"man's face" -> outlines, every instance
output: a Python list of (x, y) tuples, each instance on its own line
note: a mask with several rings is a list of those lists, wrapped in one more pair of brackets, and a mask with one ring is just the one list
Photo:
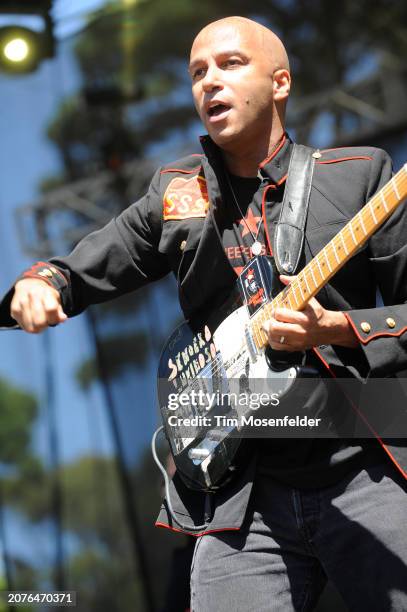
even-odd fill
[(254, 33), (234, 25), (219, 25), (204, 29), (195, 40), (191, 50), (190, 67), (193, 97), (198, 113), (210, 136), (217, 144), (227, 150), (246, 146), (253, 138), (264, 138), (271, 128), (273, 115), (273, 63), (263, 50), (260, 37)]

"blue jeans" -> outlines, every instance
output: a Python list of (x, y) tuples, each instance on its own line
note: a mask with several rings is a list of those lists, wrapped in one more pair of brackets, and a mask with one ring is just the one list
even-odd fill
[(389, 612), (407, 612), (407, 483), (398, 473), (390, 462), (353, 473), (336, 485), (319, 489), (295, 489), (278, 483), (265, 476), (257, 476), (244, 526), (240, 531), (228, 531), (201, 536), (196, 543), (191, 572), (191, 612), (271, 612), (309, 611), (314, 609), (328, 578), (332, 581), (350, 611)]

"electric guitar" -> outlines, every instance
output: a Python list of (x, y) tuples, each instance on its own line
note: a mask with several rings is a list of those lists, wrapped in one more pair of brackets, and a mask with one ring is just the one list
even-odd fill
[(253, 407), (250, 398), (266, 394), (267, 413), (272, 414), (274, 407), (295, 391), (300, 379), (318, 374), (303, 364), (305, 360), (292, 364), (283, 364), (276, 361), (279, 351), (271, 352), (266, 334), (262, 327), (277, 306), (299, 311), (308, 303), (389, 217), (407, 196), (407, 164), (386, 184), (298, 274), (293, 282), (275, 295), (275, 274), (268, 258), (254, 257), (236, 281), (244, 304), (225, 316), (221, 309), (210, 315), (206, 321), (188, 321), (180, 325), (167, 340), (161, 355), (158, 370), (158, 397), (164, 428), (178, 472), (187, 485), (194, 490), (213, 491), (220, 487), (232, 476), (245, 428), (253, 420)]

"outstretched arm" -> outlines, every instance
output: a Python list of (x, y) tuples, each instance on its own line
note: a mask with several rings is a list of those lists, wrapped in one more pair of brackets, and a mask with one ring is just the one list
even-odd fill
[(54, 325), (62, 322), (68, 317), (77, 315), (89, 305), (109, 300), (141, 287), (149, 282), (159, 279), (170, 271), (168, 260), (159, 251), (158, 247), (161, 236), (162, 218), (162, 204), (159, 194), (160, 174), (158, 170), (151, 183), (148, 193), (137, 202), (129, 207), (103, 228), (88, 235), (65, 257), (56, 257), (47, 262), (39, 262), (24, 272), (0, 303), (0, 326), (13, 327), (17, 323), (25, 330), (32, 333), (37, 333), (49, 325)]

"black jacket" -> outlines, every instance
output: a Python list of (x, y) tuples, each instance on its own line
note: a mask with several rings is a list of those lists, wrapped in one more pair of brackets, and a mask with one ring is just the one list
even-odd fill
[[(222, 211), (222, 195), (225, 191), (224, 170), (219, 150), (207, 136), (202, 139), (204, 154), (189, 156), (158, 170), (152, 179), (148, 193), (102, 229), (85, 237), (69, 255), (38, 263), (21, 276), (40, 276), (60, 291), (64, 310), (70, 316), (77, 315), (89, 305), (114, 298), (160, 278), (171, 271), (177, 276), (181, 306), (186, 317), (222, 303), (232, 290), (237, 277), (224, 252), (219, 233)], [(388, 376), (407, 367), (407, 213), (402, 205), (316, 297), (327, 309), (344, 311), (360, 341), (360, 348), (318, 347), (315, 351), (322, 363), (334, 374), (344, 369), (359, 377)], [(358, 147), (326, 150), (316, 162), (310, 200), (302, 265), (306, 264), (360, 209), (391, 177), (391, 160), (384, 151), (375, 148)], [(271, 243), (287, 172), (291, 148), (291, 141), (285, 136), (274, 153), (259, 166), (267, 182), (262, 194), (265, 223)], [(211, 529), (238, 528), (242, 522), (255, 467), (252, 461), (233, 486), (217, 494)], [(175, 477), (173, 493), (180, 513), (192, 516), (198, 523), (202, 522), (200, 494), (188, 492)], [(407, 450), (400, 442), (388, 443), (378, 441), (407, 479)], [(7, 327), (15, 324), (9, 312), (12, 289), (0, 302), (0, 324)], [(376, 308), (376, 290), (378, 286), (385, 306)], [(273, 195), (273, 206), (267, 206), (267, 197)]]

